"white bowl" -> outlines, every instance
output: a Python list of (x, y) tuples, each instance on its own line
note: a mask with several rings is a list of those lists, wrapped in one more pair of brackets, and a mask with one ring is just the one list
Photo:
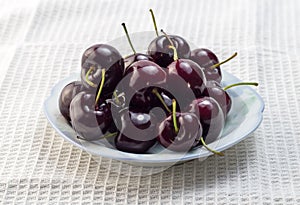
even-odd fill
[[(96, 142), (89, 142), (77, 139), (76, 133), (70, 125), (60, 113), (58, 105), (59, 96), (61, 91), (66, 84), (75, 80), (79, 80), (79, 74), (76, 73), (71, 75), (67, 78), (59, 82), (54, 86), (50, 95), (44, 102), (44, 108), (45, 114), (48, 120), (61, 137), (78, 147), (86, 151), (96, 157), (104, 157), (140, 166), (154, 167), (169, 166), (194, 159), (204, 160), (204, 159), (213, 154), (202, 147), (195, 149), (186, 153), (180, 153), (172, 152), (162, 148), (159, 144), (150, 149), (149, 154), (134, 154), (120, 151), (102, 141)], [(218, 151), (222, 151), (229, 148), (243, 140), (253, 132), (260, 124), (263, 117), (264, 103), (260, 95), (255, 90), (248, 86), (240, 86), (229, 89), (228, 92), (232, 100), (232, 107), (226, 119), (225, 126), (222, 135), (215, 141), (208, 145)], [(238, 78), (223, 70), (223, 78), (222, 85), (224, 86), (241, 81)]]

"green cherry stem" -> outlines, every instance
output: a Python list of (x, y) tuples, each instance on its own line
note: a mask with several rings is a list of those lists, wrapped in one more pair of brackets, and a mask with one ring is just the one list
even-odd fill
[(134, 48), (128, 33), (125, 23), (120, 24), (122, 25), (124, 30), (129, 43), (132, 50), (135, 55), (136, 53), (136, 52)]
[(87, 72), (85, 76), (85, 80), (88, 84), (89, 85), (92, 87), (96, 88), (97, 86), (97, 85), (88, 79), (91, 72), (95, 70), (95, 67), (93, 66), (91, 66), (89, 70)]
[(240, 82), (238, 83), (232, 84), (224, 87), (223, 89), (224, 91), (228, 90), (228, 89), (236, 86), (245, 85), (249, 85), (258, 86), (258, 83), (254, 82)]
[(234, 53), (234, 54), (227, 59), (219, 63), (213, 65), (209, 68), (213, 69), (220, 66), (221, 65), (229, 61), (235, 57), (237, 56), (237, 52)]
[(171, 113), (171, 111), (168, 106), (167, 106), (162, 98), (162, 97), (159, 93), (155, 87), (152, 91), (153, 95), (154, 93), (160, 101), (168, 112)]
[(202, 136), (200, 139), (204, 147), (209, 151), (220, 156), (224, 156), (225, 155), (221, 152), (216, 151), (208, 147), (208, 146), (205, 142)]
[(99, 138), (99, 140), (107, 138), (114, 137), (119, 133), (117, 132), (113, 132), (115, 133), (109, 133)]
[(96, 106), (98, 102), (103, 88), (105, 80), (105, 71), (106, 73), (105, 68), (102, 69), (102, 74), (101, 83), (97, 94), (95, 102), (95, 106)]
[(151, 13), (152, 19), (154, 26), (154, 27), (157, 37), (159, 36), (156, 22), (153, 10), (151, 9), (149, 9), (150, 13)]
[(117, 94), (117, 93), (116, 89), (113, 93), (116, 103), (119, 105), (121, 104), (119, 98)]
[(173, 59), (174, 61), (178, 60), (178, 55), (177, 51), (175, 47), (171, 45), (169, 45), (169, 48), (173, 49), (174, 54)]
[(178, 133), (179, 129), (177, 124), (176, 111), (176, 101), (174, 98), (172, 101), (172, 113), (173, 121), (175, 132), (176, 133)]
[(164, 30), (162, 28), (161, 31), (165, 36), (170, 43), (170, 45), (168, 47), (172, 49), (173, 49), (174, 54), (173, 59), (174, 61), (178, 60), (178, 54), (173, 42), (172, 41), (166, 33), (167, 32), (162, 31)]

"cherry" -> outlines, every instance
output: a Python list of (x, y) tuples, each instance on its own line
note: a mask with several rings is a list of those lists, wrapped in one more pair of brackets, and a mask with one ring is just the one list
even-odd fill
[(105, 71), (103, 68), (101, 78), (102, 79), (99, 87), (97, 95), (83, 91), (79, 93), (75, 96), (71, 102), (70, 107), (70, 112), (71, 124), (75, 131), (79, 134), (79, 138), (84, 139), (90, 141), (94, 140), (101, 139), (106, 132), (111, 128), (113, 120), (112, 121), (112, 116), (110, 108), (110, 105), (105, 102), (105, 100), (101, 99), (100, 96), (104, 86), (105, 82)]
[(186, 40), (179, 36), (175, 35), (170, 35), (167, 37), (164, 35), (160, 36), (158, 36), (149, 44), (147, 53), (153, 58), (154, 62), (155, 62), (162, 67), (167, 67), (172, 61), (173, 63), (174, 56), (174, 52), (172, 48), (169, 47), (172, 46), (177, 50), (177, 54), (179, 58), (189, 58), (191, 53), (189, 44), (188, 44)]
[(219, 61), (217, 57), (213, 52), (208, 49), (204, 48), (199, 48), (192, 51), (191, 50), (191, 55), (190, 59), (197, 63), (200, 67), (202, 67), (204, 72), (207, 79), (208, 80), (214, 80), (218, 82), (221, 82), (222, 76), (220, 66), (216, 67), (213, 69), (209, 68), (212, 66), (219, 63)]
[(210, 87), (218, 87), (222, 88), (221, 83), (213, 80), (208, 80), (207, 79), (206, 84), (205, 86)]
[(156, 140), (144, 141), (142, 141), (134, 140), (126, 136), (122, 133), (119, 133), (115, 139), (115, 145), (118, 150), (126, 152), (142, 154), (142, 153), (146, 153), (148, 149), (152, 147), (155, 144)]
[[(166, 67), (171, 63), (173, 62), (174, 54), (173, 49), (170, 48), (170, 43), (168, 39), (164, 36), (158, 36), (149, 44), (147, 53), (153, 58), (156, 63), (162, 67)], [(175, 35), (169, 35), (169, 37), (174, 45), (174, 46), (178, 52), (178, 57), (188, 59), (190, 56), (190, 48), (186, 40), (179, 36)]]
[[(210, 143), (216, 140), (218, 136), (220, 136), (221, 133), (223, 129), (225, 122), (223, 113), (219, 105), (216, 100), (210, 97), (204, 97), (193, 100), (189, 108), (189, 112), (196, 113), (194, 114), (199, 114), (200, 121), (203, 128), (203, 134), (202, 136), (206, 143)], [(203, 144), (200, 141), (199, 144)]]
[(87, 49), (84, 53), (82, 59), (81, 80), (85, 87), (95, 92), (99, 88), (99, 84), (101, 81), (101, 71), (102, 69), (106, 70), (105, 75), (106, 80), (103, 89), (104, 87), (101, 98), (111, 94), (114, 90), (117, 85), (122, 78), (124, 71), (124, 61), (122, 57), (118, 51), (113, 47), (109, 45), (105, 44), (96, 44)]
[(228, 116), (227, 115), (231, 107), (232, 103), (231, 99), (227, 92), (220, 87), (216, 86), (206, 86), (203, 92), (203, 96), (206, 96), (214, 98), (219, 104), (223, 112), (224, 116)]
[(115, 122), (121, 126), (120, 131), (115, 140), (115, 145), (118, 150), (133, 153), (146, 153), (147, 150), (155, 144), (157, 135), (158, 135), (156, 125), (157, 123), (154, 116), (150, 114), (138, 112), (129, 111), (128, 109), (123, 109), (120, 114), (120, 122)]
[(182, 113), (176, 112), (176, 104), (175, 100), (172, 101), (173, 107), (172, 114), (167, 117), (159, 126), (159, 134), (158, 138), (157, 138), (161, 145), (165, 147), (170, 150), (175, 151), (181, 152), (188, 151), (197, 145), (199, 141), (202, 134), (202, 127), (196, 115), (191, 113)]
[[(192, 89), (195, 94), (199, 93), (199, 94), (203, 92), (205, 86), (206, 80), (205, 76), (201, 68), (198, 64), (191, 60), (187, 59), (178, 59), (177, 53), (177, 49), (172, 45), (170, 46), (174, 51), (174, 58), (172, 63), (168, 65), (167, 69), (170, 76), (172, 79), (172, 75), (177, 75), (184, 79), (187, 83), (190, 88)], [(164, 34), (166, 38), (169, 38), (168, 35)], [(170, 43), (172, 43), (171, 40)]]
[(125, 57), (124, 61), (125, 65), (125, 70), (128, 67), (134, 62), (142, 60), (146, 60), (153, 61), (152, 57), (151, 57), (148, 55), (141, 53), (136, 53), (136, 52), (133, 46), (129, 35), (126, 27), (125, 23), (122, 23), (123, 28), (125, 32), (127, 38), (131, 48), (133, 52), (134, 53), (130, 55), (126, 57)]
[(140, 53), (135, 53), (133, 54), (132, 54), (124, 58), (125, 67), (125, 71), (132, 63), (143, 60), (153, 61), (152, 57), (151, 57), (148, 55)]
[(155, 62), (162, 67), (165, 68), (173, 61), (174, 55), (173, 51), (170, 47), (171, 44), (176, 50), (177, 50), (179, 58), (189, 58), (191, 54), (190, 47), (186, 40), (183, 38), (179, 36), (175, 35), (169, 35), (169, 39), (165, 36), (159, 36), (153, 11), (150, 8), (150, 11), (152, 18), (155, 30), (157, 37), (149, 44), (147, 53), (153, 58), (154, 62)]
[(159, 107), (163, 109), (166, 114), (170, 114), (172, 106), (172, 99), (174, 99), (174, 96), (166, 90), (165, 89), (153, 86), (149, 86), (151, 87), (144, 88), (136, 92), (132, 98), (130, 102), (130, 109), (134, 109), (148, 113), (155, 107)]
[(121, 82), (117, 88), (120, 92), (124, 92), (125, 101), (126, 103), (125, 107), (129, 105), (130, 109), (134, 108), (139, 108), (139, 111), (147, 113), (154, 107), (156, 107), (159, 101), (155, 98), (157, 97), (151, 93), (151, 87), (160, 87), (166, 84), (166, 78), (167, 74), (160, 66), (153, 62), (146, 60), (142, 60), (133, 63), (128, 67)]
[(112, 118), (109, 104), (108, 104), (103, 100), (101, 98), (95, 107), (95, 94), (87, 93), (86, 91), (82, 91), (74, 97), (71, 103), (70, 108), (70, 112), (71, 122), (72, 126), (79, 136), (84, 139), (90, 141), (99, 139), (107, 132), (110, 127), (112, 122)]
[[(172, 109), (172, 99), (176, 99), (175, 98), (171, 93), (166, 90), (162, 88), (154, 88), (153, 90), (152, 88), (152, 92), (156, 97), (157, 101), (159, 101), (158, 106), (164, 110), (166, 114), (170, 114)], [(180, 111), (179, 105), (177, 104), (177, 100), (176, 102), (176, 111)]]
[(217, 57), (213, 52), (208, 49), (202, 48), (192, 50), (190, 59), (192, 60), (202, 67), (204, 72), (207, 79), (208, 80), (213, 80), (219, 82), (221, 82), (222, 78), (222, 74), (221, 72), (220, 65), (221, 65), (229, 61), (237, 55), (237, 53), (235, 53), (230, 57), (224, 61), (223, 61), (219, 63), (219, 61)]
[[(150, 10), (155, 31), (157, 37), (149, 44), (147, 53), (153, 58), (154, 62), (164, 68), (168, 66), (173, 60), (173, 50), (168, 46), (173, 45), (178, 50), (178, 54), (180, 58), (186, 58), (190, 57), (191, 53), (189, 44), (183, 38), (179, 36), (171, 35), (169, 36), (170, 40), (165, 36), (159, 36), (153, 11), (150, 8), (149, 12)], [(172, 42), (170, 45), (170, 41)]]
[(258, 86), (258, 83), (254, 82), (243, 82), (232, 84), (223, 88), (216, 82), (212, 81), (208, 81), (208, 82), (203, 92), (203, 96), (208, 96), (214, 98), (219, 104), (225, 116), (227, 116), (227, 115), (231, 108), (232, 104), (231, 98), (230, 97), (226, 90), (232, 87), (243, 85), (251, 85)]
[(125, 73), (125, 77), (127, 75), (129, 81), (128, 84), (130, 88), (135, 90), (139, 90), (144, 87), (151, 86), (159, 85), (165, 83), (166, 79), (166, 73), (160, 66), (153, 62), (146, 60), (141, 60), (131, 64), (127, 69)]
[(73, 98), (80, 92), (84, 90), (84, 88), (81, 82), (79, 81), (73, 81), (65, 86), (63, 89), (60, 94), (59, 101), (59, 108), (61, 113), (65, 118), (67, 121), (71, 121), (70, 116), (69, 107), (70, 109), (70, 104)]
[(217, 57), (211, 50), (204, 48), (199, 48), (191, 51), (191, 55), (190, 59), (197, 63), (200, 67), (204, 68), (208, 68), (218, 63), (219, 63), (219, 61)]
[(156, 106), (157, 102), (156, 98), (154, 98), (154, 97), (151, 91), (152, 91), (153, 87), (149, 87), (136, 91), (135, 93), (131, 99), (129, 105), (130, 110), (132, 110), (132, 109), (147, 113), (151, 110), (153, 106)]
[(183, 78), (188, 84), (195, 94), (200, 93), (202, 93), (205, 87), (206, 79), (206, 78), (201, 68), (194, 62), (188, 59), (178, 59), (170, 64), (167, 68), (169, 70), (169, 74), (172, 75), (177, 75)]

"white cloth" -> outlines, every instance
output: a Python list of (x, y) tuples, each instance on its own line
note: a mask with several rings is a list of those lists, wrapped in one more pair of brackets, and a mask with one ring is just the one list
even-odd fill
[[(232, 0), (224, 1), (212, 0), (208, 1), (200, 0), (181, 1), (177, 0), (154, 1), (124, 0), (43, 0), (28, 1), (0, 0), (0, 134), (0, 203), (87, 203), (91, 202), (128, 204), (139, 203), (190, 204), (194, 203), (223, 204), (300, 204), (300, 41), (300, 23), (298, 15), (300, 8), (300, 1), (296, 0), (283, 1), (277, 0)], [(103, 158), (100, 165), (88, 154), (66, 142), (55, 132), (45, 118), (42, 108), (43, 103), (55, 83), (80, 69), (80, 61), (82, 53), (87, 46), (100, 42), (104, 43), (123, 35), (121, 23), (126, 21), (129, 32), (148, 31), (154, 29), (148, 8), (154, 9), (158, 26), (168, 32), (180, 35), (199, 46), (210, 48), (223, 60), (237, 50), (239, 56), (222, 67), (245, 81), (257, 81), (261, 84), (257, 89), (265, 101), (264, 119), (260, 127), (247, 139), (225, 151), (225, 157), (212, 156), (202, 163), (196, 160), (173, 167), (159, 174), (141, 177), (135, 176), (121, 175), (109, 170), (122, 168), (120, 163)], [(123, 170), (132, 173), (136, 170)]]

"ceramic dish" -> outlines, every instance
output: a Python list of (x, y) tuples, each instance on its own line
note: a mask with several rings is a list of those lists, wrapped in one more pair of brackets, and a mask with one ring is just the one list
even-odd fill
[[(58, 105), (58, 101), (60, 93), (64, 86), (70, 82), (75, 80), (79, 80), (79, 74), (76, 73), (71, 75), (67, 78), (59, 82), (54, 86), (50, 95), (44, 102), (44, 108), (45, 114), (48, 120), (61, 137), (78, 147), (86, 151), (96, 157), (102, 157), (109, 158), (136, 165), (143, 166), (150, 166), (154, 167), (161, 166), (167, 166), (183, 162), (194, 159), (205, 160), (211, 153), (204, 148), (200, 148), (184, 153), (180, 153), (172, 152), (162, 148), (159, 144), (150, 149), (148, 154), (135, 154), (119, 151), (105, 141), (89, 142), (77, 139), (76, 133), (60, 113)], [(264, 103), (260, 95), (255, 90), (248, 86), (240, 86), (227, 90), (232, 99), (232, 107), (226, 119), (225, 126), (221, 137), (209, 145), (211, 147), (218, 151), (222, 151), (227, 149), (243, 140), (253, 132), (260, 124), (263, 117)], [(241, 81), (238, 78), (223, 70), (223, 78), (222, 85), (224, 86)]]

